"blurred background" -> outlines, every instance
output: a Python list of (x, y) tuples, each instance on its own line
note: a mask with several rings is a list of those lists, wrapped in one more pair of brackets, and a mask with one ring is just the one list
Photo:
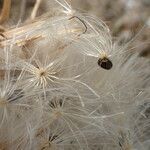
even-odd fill
[[(146, 57), (150, 58), (150, 4), (150, 0), (68, 0), (71, 4), (73, 8), (78, 10), (82, 12), (82, 11), (87, 12), (90, 14), (95, 15), (104, 21), (109, 26), (112, 36), (113, 34), (114, 40), (117, 40), (120, 44), (125, 43), (129, 41), (133, 38), (135, 38), (132, 42), (131, 46), (132, 50), (140, 51), (140, 55)], [(6, 21), (1, 22), (1, 28), (3, 29), (7, 29), (17, 24), (20, 20), (24, 22), (33, 16), (35, 14), (32, 14), (36, 4), (38, 5), (36, 16), (39, 16), (47, 12), (52, 10), (52, 7), (50, 3), (53, 0), (0, 0), (0, 8), (2, 12), (3, 2), (6, 1), (11, 1), (10, 18)]]

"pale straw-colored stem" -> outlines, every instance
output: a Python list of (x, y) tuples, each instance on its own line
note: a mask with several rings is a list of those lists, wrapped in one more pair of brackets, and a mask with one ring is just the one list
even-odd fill
[(32, 20), (35, 19), (35, 18), (37, 14), (37, 12), (41, 3), (41, 0), (36, 0), (36, 2), (33, 9), (31, 14), (31, 18)]

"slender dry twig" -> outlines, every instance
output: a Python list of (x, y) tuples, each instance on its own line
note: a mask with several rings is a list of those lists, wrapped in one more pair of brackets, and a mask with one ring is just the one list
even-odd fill
[(37, 12), (41, 3), (41, 0), (36, 0), (36, 2), (33, 9), (31, 14), (31, 18), (32, 20), (35, 19), (35, 18), (37, 14)]
[[(49, 35), (41, 33), (41, 27), (43, 27), (46, 25), (48, 21), (49, 16), (48, 13), (45, 17), (45, 19), (41, 20), (42, 16), (40, 17), (36, 20), (29, 22), (29, 23), (17, 28), (13, 28), (4, 32), (0, 35), (1, 36), (0, 43), (0, 47), (5, 47), (7, 45), (11, 44), (11, 41), (14, 37), (15, 35), (15, 41), (13, 42), (19, 46), (23, 46), (26, 42), (33, 41), (39, 39), (43, 39), (47, 37)], [(81, 32), (83, 35), (82, 30), (79, 26), (79, 28), (65, 29), (60, 30), (59, 35), (63, 35), (67, 33), (72, 33), (77, 34), (75, 40), (76, 38), (78, 39)], [(30, 34), (31, 32), (33, 33), (35, 34)], [(72, 19), (68, 19), (68, 21), (70, 20)], [(36, 32), (33, 31), (38, 31)]]

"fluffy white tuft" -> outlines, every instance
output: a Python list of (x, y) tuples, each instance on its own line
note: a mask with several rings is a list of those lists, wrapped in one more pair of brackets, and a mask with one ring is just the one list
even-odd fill
[(46, 15), (29, 24), (8, 31), (4, 34), (9, 37), (1, 42), (0, 57), (0, 149), (15, 150), (73, 150), (146, 150), (150, 149), (149, 142), (150, 133), (149, 132), (150, 122), (149, 118), (150, 110), (149, 61), (142, 58), (137, 53), (133, 54), (129, 54), (127, 48), (120, 47), (113, 43), (109, 30), (104, 22), (84, 13), (74, 11), (70, 5), (64, 0), (55, 0), (54, 5), (57, 5), (56, 9), (61, 8), (59, 12), (53, 17)]

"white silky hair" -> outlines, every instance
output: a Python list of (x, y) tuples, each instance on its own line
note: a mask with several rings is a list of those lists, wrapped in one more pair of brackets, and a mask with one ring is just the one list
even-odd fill
[[(78, 21), (68, 19), (69, 17), (65, 14), (52, 18), (45, 21), (38, 25), (40, 19), (36, 23), (35, 29), (31, 22), (28, 29), (26, 25), (23, 32), (19, 33), (24, 26), (17, 28), (17, 36), (12, 34), (13, 38), (7, 41), (8, 47), (1, 48), (0, 54), (0, 68), (1, 72), (0, 89), (0, 148), (4, 149), (35, 150), (55, 149), (62, 150), (120, 150), (149, 150), (149, 133), (147, 133), (150, 125), (149, 116), (150, 103), (149, 70), (149, 60), (140, 57), (137, 53), (133, 54), (129, 54), (128, 49), (121, 48), (113, 43), (108, 27), (104, 23), (85, 14), (76, 12), (71, 16), (78, 16), (87, 26), (87, 30), (84, 34), (81, 29), (80, 32), (74, 32), (78, 27), (84, 29), (82, 22), (77, 18)], [(114, 65), (110, 70), (106, 70), (98, 65), (97, 61), (104, 53), (111, 61)], [(73, 9), (66, 1), (60, 0), (55, 0), (64, 8), (69, 11)], [(28, 44), (26, 40), (39, 35), (43, 35), (42, 39), (35, 39)], [(18, 44), (18, 40), (24, 40), (25, 45), (21, 46)]]

